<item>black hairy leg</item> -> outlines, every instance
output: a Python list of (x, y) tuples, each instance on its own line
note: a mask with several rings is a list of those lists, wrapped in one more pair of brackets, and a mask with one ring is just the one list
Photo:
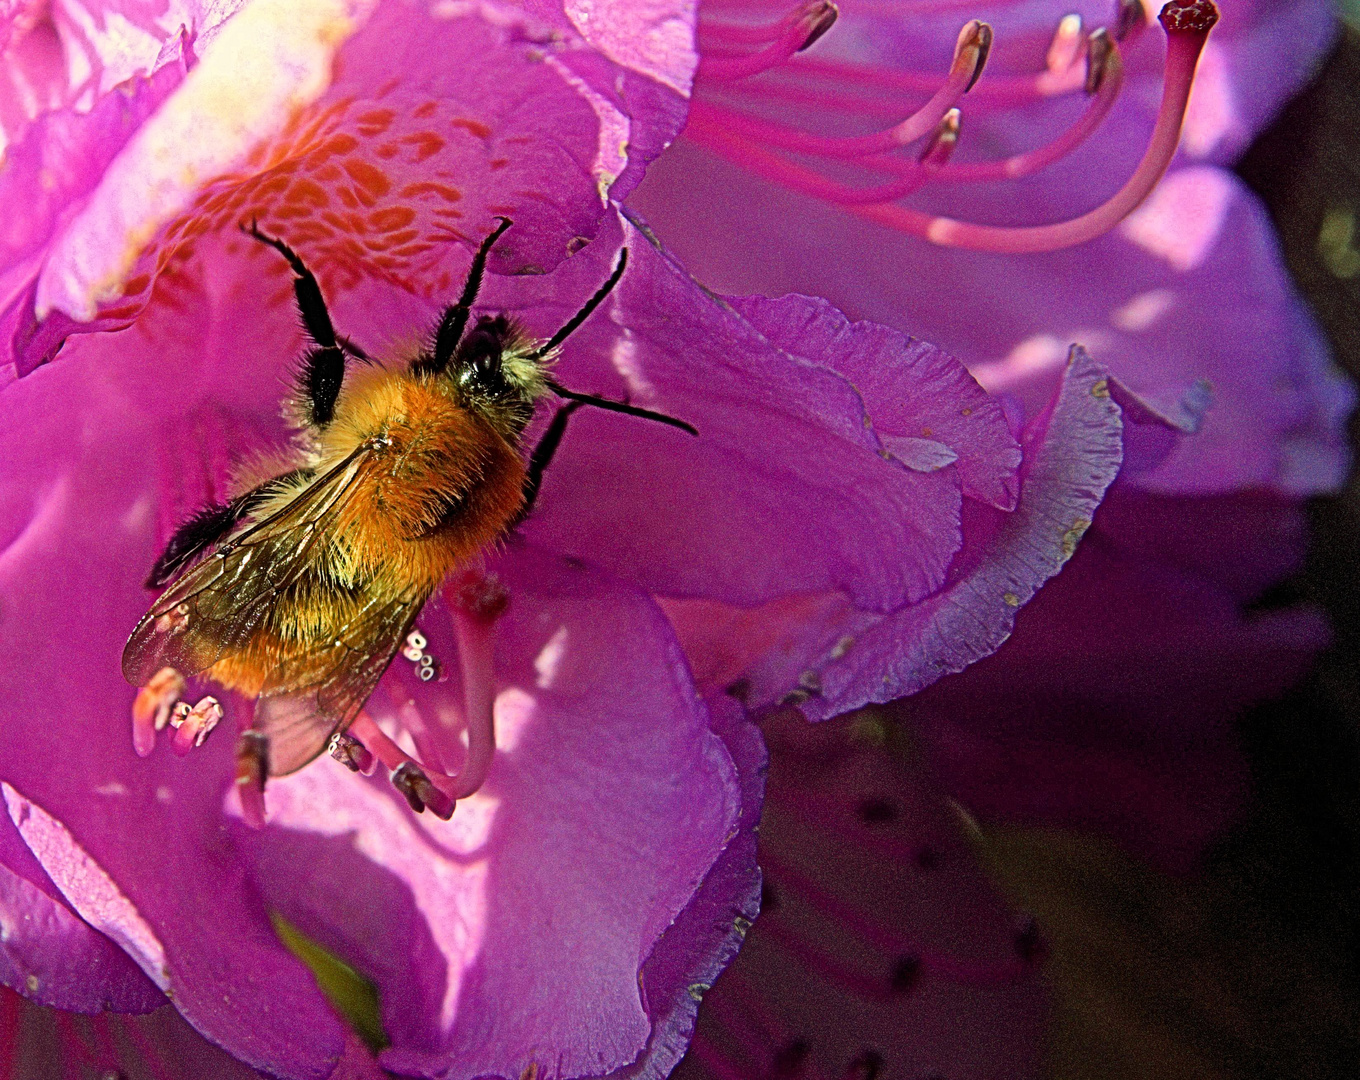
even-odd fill
[(561, 442), (571, 415), (586, 403), (582, 401), (570, 401), (555, 412), (554, 416), (533, 450), (527, 467), (523, 490), (523, 505), (509, 528), (514, 528), (528, 517), (536, 501), (544, 473), (551, 462)]
[(306, 332), (314, 344), (304, 353), (298, 378), (307, 406), (307, 419), (313, 426), (324, 427), (333, 419), (335, 406), (344, 378), (346, 353), (367, 362), (367, 355), (347, 339), (336, 334), (317, 280), (302, 260), (285, 242), (261, 232), (254, 221), (248, 226), (241, 225), (242, 231), (278, 252), (287, 260), (295, 275), (293, 286), (298, 309)]
[(292, 480), (311, 476), (311, 470), (299, 469), (268, 480), (226, 503), (204, 507), (178, 526), (155, 563), (144, 585), (150, 589), (161, 588), (170, 583), (183, 569), (211, 547), (219, 544), (226, 539), (240, 521), (253, 512), (282, 485)]
[(473, 258), (459, 300), (444, 311), (435, 333), (432, 353), (423, 354), (412, 365), (414, 370), (438, 374), (445, 370), (456, 352), (470, 316), (471, 307), (479, 293), (487, 259), (492, 247), (500, 237), (513, 223), (511, 219), (500, 217), (498, 226), (483, 240)]

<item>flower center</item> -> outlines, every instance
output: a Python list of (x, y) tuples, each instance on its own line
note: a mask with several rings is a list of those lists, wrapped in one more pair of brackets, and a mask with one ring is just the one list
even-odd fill
[[(943, 76), (799, 54), (824, 35), (837, 19), (837, 8), (827, 0), (806, 0), (773, 22), (759, 22), (745, 0), (709, 0), (702, 12), (697, 36), (702, 53), (686, 137), (766, 180), (845, 208), (848, 212), (944, 246), (1002, 252), (1042, 252), (1081, 244), (1109, 230), (1139, 205), (1162, 177), (1175, 153), (1198, 58), (1219, 13), (1210, 0), (1171, 0), (1159, 15), (1167, 40), (1161, 107), (1142, 159), (1124, 186), (1100, 207), (1064, 222), (1024, 227), (980, 225), (899, 205), (898, 201), (925, 186), (1010, 180), (1034, 174), (1069, 155), (1103, 124), (1123, 86), (1124, 69), (1119, 42), (1130, 43), (1147, 22), (1141, 0), (1118, 0), (1111, 23), (1087, 33), (1078, 15), (1061, 18), (1048, 49), (1043, 72), (982, 78), (993, 35), (988, 24), (969, 19), (960, 32), (949, 69)], [(960, 137), (963, 99), (984, 113), (1074, 94), (1085, 94), (1088, 102), (1078, 119), (1046, 145), (1003, 159), (955, 164), (949, 160)], [(886, 115), (894, 122), (851, 136), (818, 134), (789, 118), (826, 128), (828, 121), (860, 129)], [(891, 11), (938, 10), (964, 6), (963, 0), (923, 0), (887, 6)]]

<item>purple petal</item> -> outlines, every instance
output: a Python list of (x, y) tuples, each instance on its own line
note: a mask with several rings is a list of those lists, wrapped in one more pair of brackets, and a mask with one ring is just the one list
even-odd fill
[(1103, 369), (1076, 349), (1062, 382), (1049, 407), (1029, 424), (1022, 439), (1021, 494), (1016, 510), (1007, 515), (969, 499), (965, 501), (964, 548), (952, 567), (948, 585), (927, 599), (883, 618), (857, 610), (841, 597), (812, 597), (792, 605), (741, 615), (725, 615), (705, 606), (667, 605), (703, 681), (742, 679), (752, 705), (767, 705), (792, 693), (810, 720), (830, 717), (870, 702), (883, 702), (912, 693), (994, 651), (1010, 633), (1016, 612), (1071, 556), (1120, 465), (1122, 424)]
[(1242, 496), (1204, 500), (1166, 499), (1126, 490), (1120, 483), (1098, 510), (1092, 533), (1067, 568), (1019, 614), (1013, 637), (992, 656), (896, 707), (922, 736), (940, 776), (951, 791), (983, 819), (1099, 830), (1161, 866), (1184, 874), (1240, 808), (1248, 780), (1231, 722), (1245, 706), (1278, 694), (1299, 678), (1329, 637), (1322, 613), (1307, 607), (1244, 615), (1240, 605), (1302, 555), (1300, 511), (1282, 502)]
[[(382, 1062), (398, 1072), (440, 1077), (520, 1076), (534, 1065), (545, 1078), (593, 1075), (630, 1066), (645, 1049), (672, 1064), (696, 1002), (672, 986), (678, 970), (711, 977), (730, 959), (733, 915), (750, 908), (755, 878), (752, 834), (759, 807), (759, 781), (751, 772), (760, 741), (744, 720), (725, 714), (716, 735), (664, 616), (645, 595), (531, 548), (516, 545), (498, 567), (513, 598), (498, 627), (498, 755), (486, 785), (445, 823), (414, 818), (386, 783), (363, 784), (328, 761), (271, 785), (271, 828), (255, 840), (259, 882), (270, 903), (380, 981), (392, 1043)], [(440, 614), (427, 610), (420, 622), (434, 653), (448, 655)], [(710, 925), (714, 910), (729, 912), (720, 933)], [(743, 771), (740, 781), (724, 739), (738, 751)], [(413, 702), (437, 724), (429, 696)]]
[[(610, 319), (595, 317), (572, 338), (555, 377), (572, 389), (625, 399), (695, 424), (697, 439), (652, 422), (589, 411), (579, 412), (544, 484), (538, 510), (524, 528), (536, 542), (601, 566), (660, 594), (715, 597), (745, 606), (790, 593), (842, 589), (867, 608), (889, 610), (937, 589), (958, 544), (959, 479), (949, 472), (919, 473), (892, 462), (867, 424), (863, 398), (847, 378), (776, 347), (753, 326), (696, 284), (631, 226), (626, 233), (630, 267), (609, 301)], [(606, 276), (616, 245), (600, 243), (544, 282), (498, 283), (492, 294), (502, 308), (522, 311), (535, 332), (550, 333)], [(906, 386), (941, 412), (970, 400), (966, 388), (920, 366), (905, 372)]]
[[(893, 438), (935, 440), (952, 452), (956, 470), (965, 496), (1007, 511), (1015, 508), (1021, 454), (997, 399), (987, 396), (960, 363), (926, 342), (906, 338), (889, 328), (871, 323), (850, 323), (824, 300), (788, 297), (773, 302), (762, 297), (742, 297), (728, 301), (774, 345), (808, 361), (829, 366), (848, 378), (862, 395), (875, 428), (891, 450)], [(895, 452), (910, 467), (917, 467)]]
[[(71, 223), (55, 238), (33, 295), (13, 317), (20, 373), (51, 357), (68, 333), (125, 324), (144, 305), (156, 276), (203, 231), (229, 229), (250, 218), (289, 239), (312, 264), (332, 268), (322, 281), (332, 293), (376, 277), (427, 297), (451, 294), (467, 256), (459, 242), (480, 239), (498, 214), (518, 223), (491, 257), (495, 273), (533, 273), (550, 269), (595, 234), (609, 187), (627, 173), (630, 187), (646, 160), (672, 137), (683, 116), (682, 92), (668, 85), (686, 71), (685, 49), (674, 53), (688, 10), (656, 8), (658, 42), (629, 48), (634, 19), (599, 12), (590, 26), (621, 62), (590, 53), (577, 36), (512, 12), (450, 14), (440, 9), (395, 2), (345, 4), (316, 2), (294, 10), (274, 3), (252, 5), (225, 26), (189, 80), (136, 133)], [(240, 71), (259, 71), (244, 98)]]
[[(0, 391), (6, 422), (0, 426), (0, 609), (0, 640), (12, 677), (0, 685), (0, 708), (8, 718), (6, 780), (24, 797), (59, 821), (79, 847), (115, 884), (158, 943), (176, 1005), (195, 1026), (244, 1060), (294, 1078), (328, 1076), (343, 1046), (343, 1029), (317, 991), (310, 973), (281, 946), (222, 831), (221, 796), (234, 775), (230, 738), (220, 738), (186, 761), (163, 751), (145, 762), (132, 754), (128, 719), (133, 690), (122, 681), (118, 660), (124, 639), (147, 603), (140, 583), (156, 542), (158, 510), (172, 518), (212, 496), (225, 468), (225, 450), (252, 422), (269, 431), (278, 393), (270, 351), (246, 314), (263, 306), (268, 284), (247, 278), (234, 292), (218, 293), (215, 312), (225, 320), (184, 333), (182, 313), (162, 306), (120, 335), (84, 335), (72, 343), (62, 361)], [(77, 911), (100, 899), (54, 869), (58, 847), (35, 853)], [(80, 673), (76, 679), (61, 676), (65, 663)]]
[(107, 1009), (123, 1012), (145, 1012), (164, 1004), (164, 996), (118, 946), (80, 919), (30, 851), (6, 813), (0, 817), (0, 958), (0, 981), (41, 1004), (72, 1011), (95, 1012)]
[[(1348, 456), (1341, 430), (1355, 395), (1331, 363), (1317, 327), (1286, 277), (1267, 218), (1258, 201), (1228, 173), (1202, 166), (1173, 172), (1148, 204), (1119, 231), (1070, 251), (1018, 257), (945, 250), (855, 219), (815, 200), (781, 191), (682, 142), (654, 165), (634, 200), (666, 242), (702, 280), (727, 292), (778, 295), (791, 291), (823, 295), (854, 318), (868, 318), (928, 339), (964, 361), (987, 389), (1023, 393), (1031, 404), (1045, 400), (1073, 341), (1082, 344), (1122, 382), (1150, 401), (1170, 407), (1203, 379), (1213, 386), (1213, 404), (1196, 438), (1182, 441), (1160, 467), (1140, 478), (1140, 485), (1164, 492), (1216, 492), (1264, 484), (1292, 494), (1328, 490), (1344, 477)], [(1059, 176), (1046, 195), (1034, 195), (1036, 211), (1052, 218), (1065, 212), (1044, 202), (1067, 188)], [(1016, 187), (1006, 205), (1023, 207), (1030, 196)]]
[(637, 1062), (613, 1075), (619, 1080), (664, 1080), (689, 1048), (699, 1003), (737, 953), (758, 911), (762, 877), (756, 863), (756, 831), (761, 819), (767, 759), (763, 738), (731, 698), (716, 697), (707, 699), (715, 730), (722, 736), (736, 764), (741, 780), (742, 815), (735, 834), (708, 874), (693, 900), (667, 929), (642, 968), (640, 979), (648, 1012), (653, 1024), (648, 1046)]

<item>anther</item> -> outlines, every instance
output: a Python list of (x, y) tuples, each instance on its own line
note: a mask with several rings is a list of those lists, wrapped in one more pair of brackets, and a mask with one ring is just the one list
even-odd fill
[(236, 788), (241, 803), (244, 821), (252, 827), (261, 828), (265, 823), (265, 788), (269, 771), (269, 741), (264, 732), (253, 729), (245, 729), (239, 736), (235, 751), (236, 763)]
[(328, 745), (328, 754), (355, 773), (371, 774), (375, 761), (374, 755), (357, 739), (347, 733), (337, 732), (331, 739)]
[(791, 1076), (798, 1073), (809, 1057), (811, 1048), (808, 1042), (803, 1039), (794, 1039), (783, 1046), (774, 1054), (773, 1069), (774, 1075), (782, 1077)]
[(1087, 46), (1087, 67), (1085, 85), (1085, 92), (1089, 95), (1097, 94), (1104, 81), (1111, 59), (1115, 54), (1114, 44), (1106, 28), (1099, 28), (1089, 36)]
[(1147, 21), (1147, 14), (1142, 0), (1116, 0), (1116, 10), (1113, 33), (1116, 41), (1123, 42), (1131, 33), (1145, 25)]
[(1046, 55), (1046, 66), (1048, 71), (1054, 75), (1060, 75), (1067, 71), (1078, 58), (1082, 45), (1083, 20), (1079, 14), (1072, 13), (1061, 17)]
[(957, 108), (951, 108), (942, 119), (930, 141), (926, 145), (917, 159), (920, 165), (929, 166), (933, 169), (941, 167), (947, 163), (959, 139), (961, 128), (961, 111)]
[(956, 46), (951, 75), (964, 70), (970, 73), (964, 92), (971, 90), (983, 73), (993, 40), (993, 31), (989, 24), (976, 20), (970, 20), (961, 30)]
[[(1167, 34), (1162, 100), (1150, 140), (1140, 163), (1124, 186), (1104, 204), (1078, 217), (1057, 224), (1015, 227), (979, 225), (892, 205), (866, 206), (853, 209), (858, 215), (922, 237), (938, 245), (988, 251), (1015, 253), (1057, 250), (1085, 242), (1105, 233), (1140, 205), (1165, 173), (1176, 150), (1198, 59), (1210, 29), (1218, 19), (1217, 10), (1210, 0), (1173, 0), (1164, 7), (1159, 18)], [(1093, 102), (1105, 102), (1104, 95), (1098, 94)], [(1111, 73), (1107, 71), (1105, 81), (1112, 82)]]
[(896, 821), (899, 815), (896, 806), (888, 800), (880, 797), (868, 797), (861, 799), (857, 807), (857, 813), (861, 821), (868, 825), (877, 825), (890, 824)]
[(920, 957), (913, 955), (905, 955), (898, 958), (894, 964), (890, 981), (891, 988), (896, 992), (905, 994), (911, 991), (918, 982), (922, 969), (922, 963)]
[(819, 3), (813, 4), (804, 15), (802, 21), (809, 25), (807, 35), (798, 49), (799, 53), (809, 48), (833, 27), (839, 15), (838, 7), (830, 0), (823, 0)]
[(166, 666), (159, 670), (146, 685), (138, 690), (132, 708), (134, 749), (139, 756), (148, 756), (154, 748), (156, 733), (164, 729), (170, 719), (171, 713), (185, 688), (185, 679), (174, 667)]
[(1036, 921), (1031, 917), (1026, 917), (1021, 922), (1015, 933), (1014, 942), (1015, 951), (1022, 961), (1026, 963), (1031, 963), (1042, 958), (1045, 952), (1043, 939)]
[(438, 790), (424, 771), (414, 761), (405, 761), (391, 775), (391, 783), (405, 797), (413, 812), (421, 813), (428, 807), (435, 815), (443, 820), (450, 820), (454, 811), (455, 803)]
[(202, 745), (223, 716), (223, 709), (217, 699), (207, 695), (191, 708), (184, 700), (177, 703), (169, 720), (170, 725), (176, 729), (171, 744), (172, 749), (182, 756), (192, 749)]

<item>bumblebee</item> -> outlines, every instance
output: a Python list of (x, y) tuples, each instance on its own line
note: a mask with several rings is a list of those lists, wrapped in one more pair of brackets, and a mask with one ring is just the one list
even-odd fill
[[(124, 677), (140, 688), (195, 674), (256, 699), (251, 733), (260, 777), (290, 774), (313, 759), (352, 723), (411, 630), (426, 601), (449, 575), (506, 536), (531, 510), (543, 475), (576, 408), (589, 405), (659, 422), (697, 435), (692, 426), (669, 416), (565, 388), (551, 378), (551, 366), (563, 341), (595, 311), (623, 276), (628, 252), (623, 249), (609, 278), (572, 318), (546, 341), (537, 341), (505, 314), (471, 317), (490, 249), (513, 222), (501, 217), (475, 253), (459, 300), (447, 307), (425, 346), (394, 363), (379, 363), (334, 328), (317, 280), (293, 249), (250, 224), (241, 230), (281, 255), (291, 268), (296, 301), (308, 342), (288, 407), (300, 432), (293, 452), (271, 476), (246, 484), (228, 502), (203, 508), (176, 529), (152, 569), (146, 586), (165, 589), (133, 631), (121, 656)], [(564, 400), (526, 460), (521, 443), (538, 403), (550, 394)]]

